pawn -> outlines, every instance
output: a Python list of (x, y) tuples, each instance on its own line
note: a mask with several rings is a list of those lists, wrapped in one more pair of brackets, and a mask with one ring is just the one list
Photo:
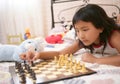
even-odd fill
[(23, 73), (20, 77), (20, 82), (25, 84), (26, 82), (26, 78), (24, 74)]
[(85, 64), (83, 64), (81, 70), (79, 71), (83, 72), (87, 72), (87, 70), (85, 66)]
[(31, 77), (32, 79), (34, 84), (37, 84), (35, 83), (37, 78), (36, 77), (36, 73), (35, 75), (34, 71), (31, 72)]
[(33, 61), (31, 61), (31, 66), (34, 67), (35, 65)]
[(57, 63), (57, 58), (58, 57), (54, 56), (54, 62)]

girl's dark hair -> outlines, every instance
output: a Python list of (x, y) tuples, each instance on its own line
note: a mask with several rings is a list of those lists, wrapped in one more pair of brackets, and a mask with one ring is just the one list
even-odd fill
[[(103, 29), (103, 31), (100, 35), (100, 42), (103, 43), (104, 43), (104, 47), (102, 53), (103, 54), (106, 47), (107, 41), (107, 40), (111, 34), (111, 33), (113, 30), (117, 30), (119, 29), (116, 23), (112, 18), (108, 17), (105, 11), (104, 10), (104, 9), (97, 5), (93, 4), (89, 4), (84, 7), (78, 10), (73, 17), (72, 24), (73, 22), (73, 27), (76, 27), (74, 26), (78, 21), (82, 20), (80, 21), (91, 22), (96, 28), (100, 29), (99, 28)], [(93, 49), (92, 44), (88, 46), (86, 46), (79, 40), (80, 41), (79, 43), (83, 45), (83, 47), (88, 48), (92, 51), (90, 52), (93, 52)]]

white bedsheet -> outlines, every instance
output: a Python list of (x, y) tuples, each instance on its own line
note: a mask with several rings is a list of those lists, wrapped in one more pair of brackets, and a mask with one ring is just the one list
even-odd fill
[[(113, 66), (109, 65), (101, 65), (97, 64), (85, 63), (86, 67), (90, 68), (91, 69), (96, 71), (98, 73), (94, 74), (85, 76), (79, 77), (75, 80), (80, 80), (85, 81), (80, 83), (81, 84), (120, 84), (120, 67)], [(0, 65), (0, 71), (9, 72), (9, 66), (14, 66), (14, 63), (12, 62), (1, 62)], [(49, 46), (45, 49), (48, 50), (54, 50), (58, 49), (58, 50), (63, 48), (65, 47), (58, 47), (61, 45), (57, 45), (55, 46)], [(79, 61), (81, 60), (81, 55), (76, 54), (73, 59), (77, 59), (75, 60)], [(50, 83), (53, 84), (68, 84), (63, 82), (65, 81), (58, 81), (60, 82)], [(68, 44), (64, 44), (65, 46)]]

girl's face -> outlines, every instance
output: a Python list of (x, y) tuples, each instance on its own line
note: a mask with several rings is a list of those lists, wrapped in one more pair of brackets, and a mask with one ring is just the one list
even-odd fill
[(95, 28), (95, 26), (90, 22), (89, 22), (80, 21), (76, 23), (75, 26), (75, 30), (77, 34), (77, 37), (82, 41), (85, 46), (88, 46), (94, 43), (97, 44), (99, 44), (99, 38), (100, 32), (101, 34), (103, 30), (99, 28), (100, 29)]

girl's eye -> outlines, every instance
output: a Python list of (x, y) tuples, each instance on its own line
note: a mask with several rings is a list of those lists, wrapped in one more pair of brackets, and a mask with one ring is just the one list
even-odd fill
[(35, 50), (36, 51), (37, 51), (36, 47)]
[(79, 30), (77, 29), (74, 30), (77, 32), (79, 32)]
[(83, 29), (83, 31), (88, 31), (88, 29)]

